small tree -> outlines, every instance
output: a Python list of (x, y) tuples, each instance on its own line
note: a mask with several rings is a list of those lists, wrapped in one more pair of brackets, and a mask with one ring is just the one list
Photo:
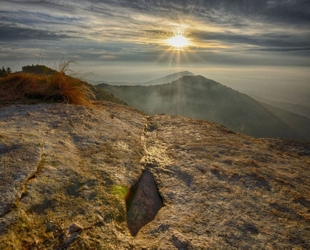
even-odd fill
[(7, 74), (11, 74), (12, 72), (10, 67), (7, 67), (6, 72)]
[(3, 66), (2, 69), (0, 71), (0, 77), (5, 77), (7, 74), (7, 72)]

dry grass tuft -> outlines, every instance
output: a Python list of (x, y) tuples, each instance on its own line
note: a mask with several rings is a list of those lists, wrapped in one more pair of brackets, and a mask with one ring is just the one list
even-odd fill
[(95, 96), (86, 83), (81, 81), (77, 79), (66, 75), (62, 72), (58, 72), (50, 76), (48, 86), (47, 99), (55, 100), (59, 100), (66, 103), (71, 104), (76, 104), (80, 105), (91, 106), (92, 100)]
[(0, 78), (0, 104), (6, 104), (23, 103), (27, 104), (43, 102), (56, 102), (89, 106), (92, 106), (92, 102), (95, 98), (94, 94), (87, 83), (76, 78), (66, 75), (65, 73), (68, 69), (70, 62), (71, 61), (60, 64), (60, 70), (50, 75), (39, 75), (21, 72), (10, 74), (4, 77)]

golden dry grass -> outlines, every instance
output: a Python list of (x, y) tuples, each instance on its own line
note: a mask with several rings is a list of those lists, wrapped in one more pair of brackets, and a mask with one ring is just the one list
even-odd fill
[(93, 92), (90, 89), (86, 83), (81, 81), (77, 79), (66, 75), (62, 72), (57, 72), (49, 77), (49, 99), (54, 97), (63, 99), (63, 102), (70, 104), (75, 104), (89, 106), (91, 105), (91, 101), (94, 96)]
[(42, 102), (56, 102), (89, 106), (92, 106), (92, 100), (94, 99), (94, 95), (87, 83), (65, 74), (68, 64), (69, 63), (63, 65), (59, 71), (49, 75), (38, 75), (22, 72), (10, 74), (4, 77), (0, 78), (0, 105), (11, 104), (24, 103), (26, 104)]

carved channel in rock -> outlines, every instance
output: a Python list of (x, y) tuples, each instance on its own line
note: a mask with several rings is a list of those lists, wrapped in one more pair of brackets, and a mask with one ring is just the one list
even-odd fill
[(139, 180), (130, 190), (129, 196), (126, 200), (127, 214), (127, 224), (132, 236), (136, 235), (142, 227), (150, 222), (154, 219), (156, 215), (163, 205), (162, 199), (160, 195), (152, 173), (147, 170), (145, 170)]

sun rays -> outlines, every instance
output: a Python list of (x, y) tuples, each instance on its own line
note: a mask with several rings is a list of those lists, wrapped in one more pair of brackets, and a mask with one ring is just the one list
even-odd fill
[(167, 32), (159, 44), (160, 44), (161, 52), (158, 56), (155, 63), (162, 64), (166, 64), (166, 66), (170, 68), (175, 67), (176, 69), (181, 68), (186, 65), (189, 65), (196, 61), (202, 61), (202, 60), (197, 53), (197, 47), (195, 39), (191, 36), (189, 28), (181, 27), (174, 28), (174, 32)]
[(169, 44), (174, 47), (174, 48), (179, 50), (184, 48), (185, 47), (189, 45), (189, 40), (181, 34), (179, 34), (167, 40), (168, 44)]

